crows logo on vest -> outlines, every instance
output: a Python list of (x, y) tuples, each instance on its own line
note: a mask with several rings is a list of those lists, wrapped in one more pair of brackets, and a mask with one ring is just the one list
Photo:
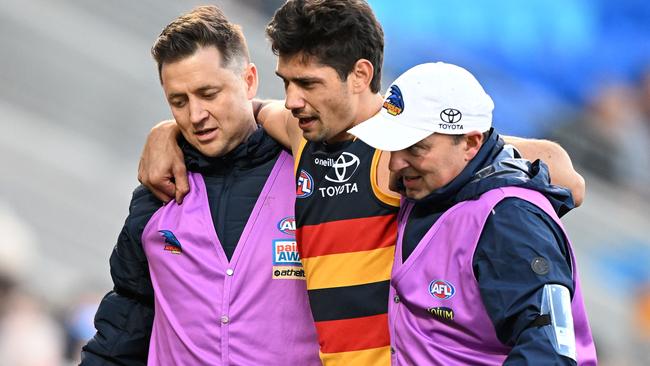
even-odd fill
[(297, 242), (293, 240), (277, 239), (279, 240), (273, 240), (273, 279), (305, 279), (305, 275), (297, 248)]
[(435, 280), (430, 282), (428, 289), (430, 294), (436, 299), (445, 300), (453, 297), (456, 291), (455, 287), (449, 282), (444, 280)]
[(390, 94), (385, 100), (383, 104), (383, 108), (385, 108), (390, 115), (394, 116), (398, 115), (402, 113), (404, 109), (404, 103), (401, 91), (397, 85), (392, 85), (390, 89)]
[(174, 254), (182, 254), (182, 247), (180, 243), (173, 233), (169, 230), (158, 230), (164, 238), (165, 245), (163, 249), (170, 252)]
[(314, 181), (310, 174), (306, 170), (301, 170), (299, 176), (297, 180), (297, 184), (296, 197), (299, 198), (304, 198), (308, 197), (313, 193), (314, 185)]

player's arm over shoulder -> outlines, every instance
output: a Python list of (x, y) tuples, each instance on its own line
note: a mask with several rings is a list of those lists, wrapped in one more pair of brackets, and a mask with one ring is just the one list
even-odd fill
[(567, 188), (571, 191), (576, 207), (581, 205), (584, 199), (585, 193), (585, 180), (574, 168), (571, 160), (567, 152), (558, 144), (549, 140), (537, 139), (526, 139), (510, 136), (502, 136), (506, 143), (510, 144), (515, 146), (525, 159), (532, 161), (539, 159), (545, 162), (549, 169), (552, 184), (562, 186)]
[(287, 148), (291, 148), (293, 155), (296, 156), (302, 137), (302, 132), (299, 127), (297, 119), (293, 117), (292, 113), (284, 107), (283, 101), (273, 100), (267, 100), (265, 101), (257, 101), (254, 103), (261, 103), (256, 117), (257, 121), (266, 131), (274, 139)]

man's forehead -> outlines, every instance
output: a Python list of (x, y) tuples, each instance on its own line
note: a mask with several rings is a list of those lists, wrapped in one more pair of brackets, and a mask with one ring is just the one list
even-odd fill
[(232, 66), (226, 66), (222, 65), (220, 56), (216, 47), (209, 47), (207, 48), (201, 48), (191, 55), (183, 57), (173, 61), (163, 63), (161, 67), (161, 81), (163, 85), (170, 84), (193, 84), (196, 88), (204, 86), (200, 84), (220, 84), (240, 75)]
[(307, 76), (310, 74), (327, 72), (329, 68), (332, 72), (336, 72), (333, 67), (322, 64), (319, 59), (315, 56), (308, 55), (303, 53), (298, 53), (298, 54), (287, 56), (279, 56), (276, 71), (277, 74), (283, 77), (292, 77)]

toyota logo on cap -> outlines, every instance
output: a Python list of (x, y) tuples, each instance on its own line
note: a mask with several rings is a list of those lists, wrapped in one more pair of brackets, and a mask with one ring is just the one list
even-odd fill
[(446, 108), (448, 109), (444, 109), (440, 114), (440, 117), (443, 122), (452, 123), (456, 123), (460, 121), (462, 117), (462, 115), (460, 111), (456, 109), (452, 108)]

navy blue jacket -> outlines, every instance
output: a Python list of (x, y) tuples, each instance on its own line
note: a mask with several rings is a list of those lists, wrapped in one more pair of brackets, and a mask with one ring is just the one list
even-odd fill
[[(96, 335), (82, 348), (82, 366), (107, 365), (146, 365), (154, 314), (153, 291), (146, 257), (142, 246), (141, 237), (145, 227), (152, 216), (163, 204), (146, 187), (140, 186), (134, 191), (127, 218), (110, 258), (111, 276), (115, 287), (102, 300), (95, 317)], [(258, 129), (246, 141), (221, 158), (206, 158), (184, 140), (178, 141), (184, 153), (188, 170), (201, 173), (205, 181), (209, 203), (214, 225), (227, 257), (231, 258), (248, 218), (282, 148), (262, 130)]]
[[(494, 325), (499, 340), (505, 344), (514, 347), (503, 365), (575, 365), (574, 361), (556, 353), (541, 328), (530, 325), (540, 313), (542, 290), (545, 284), (560, 284), (568, 288), (572, 296), (574, 290), (570, 257), (567, 250), (567, 240), (559, 226), (537, 206), (518, 198), (507, 198), (496, 205), (485, 224), (473, 258), (473, 267), (485, 307)], [(538, 191), (547, 197), (560, 217), (575, 206), (568, 190), (551, 185), (547, 167), (540, 160), (532, 163), (519, 159), (512, 159), (514, 152), (507, 148), (493, 129), (477, 155), (453, 181), (420, 200), (416, 200), (405, 231), (403, 247), (404, 261), (410, 255), (421, 239), (441, 215), (456, 203), (477, 198), (483, 193), (495, 188), (507, 186), (517, 186)], [(544, 258), (550, 266), (546, 275), (539, 275), (532, 270), (531, 262), (538, 257)]]

